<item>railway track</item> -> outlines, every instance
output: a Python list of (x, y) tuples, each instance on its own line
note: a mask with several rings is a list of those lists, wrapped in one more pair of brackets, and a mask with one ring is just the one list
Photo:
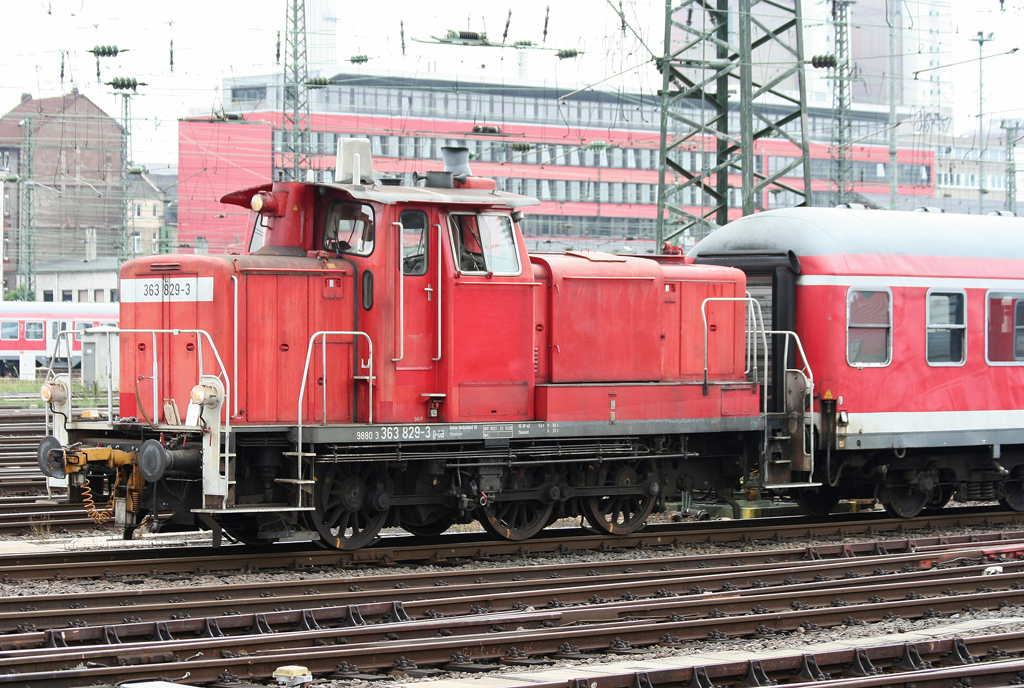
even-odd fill
[[(709, 557), (666, 553), (629, 561), (448, 571), (429, 566), (407, 575), (366, 576), (351, 572), (317, 581), (261, 583), (223, 581), (220, 585), (146, 590), (122, 580), (130, 590), (5, 598), (0, 606), (0, 683), (70, 684), (145, 676), (180, 677), (187, 672), (190, 682), (210, 682), (226, 674), (265, 680), (279, 665), (299, 663), (322, 675), (442, 666), (454, 671), (494, 670), (503, 659), (526, 663), (585, 656), (589, 653), (638, 654), (644, 649), (798, 633), (810, 637), (820, 628), (896, 619), (939, 618), (1023, 605), (1024, 532), (1002, 533), (954, 538), (877, 540), (855, 547), (784, 549)], [(1015, 635), (1011, 647), (1024, 650), (1024, 640)], [(772, 672), (801, 668), (779, 664)], [(968, 654), (985, 654), (977, 645)], [(945, 652), (932, 647), (921, 654)], [(869, 658), (877, 663), (889, 654)]]

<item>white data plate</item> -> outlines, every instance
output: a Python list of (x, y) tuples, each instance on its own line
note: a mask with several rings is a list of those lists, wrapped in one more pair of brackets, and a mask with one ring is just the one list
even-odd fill
[(155, 302), (180, 302), (213, 301), (213, 277), (168, 277), (166, 278), (140, 278), (122, 279), (120, 283), (120, 301), (126, 303)]

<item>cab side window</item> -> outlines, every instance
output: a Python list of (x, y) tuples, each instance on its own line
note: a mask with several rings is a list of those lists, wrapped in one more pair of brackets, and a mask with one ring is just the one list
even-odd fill
[(428, 219), (425, 212), (418, 210), (406, 210), (401, 213), (399, 220), (403, 228), (402, 262), (404, 275), (416, 276), (425, 275), (428, 269), (429, 249)]
[(324, 249), (339, 255), (343, 254), (365, 256), (370, 255), (374, 247), (374, 216), (372, 206), (352, 201), (334, 200), (330, 204), (326, 213), (322, 244)]
[(453, 214), (449, 219), (451, 237), (455, 258), (461, 272), (468, 273), (485, 273), (505, 275), (518, 275), (521, 271), (517, 245), (511, 220), (507, 215), (487, 214), (475, 215)]
[(853, 288), (848, 291), (848, 308), (847, 347), (848, 363), (853, 366), (885, 366), (890, 363), (892, 346), (891, 309), (891, 293), (887, 290)]

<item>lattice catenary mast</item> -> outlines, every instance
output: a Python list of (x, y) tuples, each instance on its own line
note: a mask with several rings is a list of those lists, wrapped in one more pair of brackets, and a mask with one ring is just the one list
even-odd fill
[[(705, 0), (666, 1), (664, 56), (658, 61), (662, 75), (660, 165), (656, 238), (659, 246), (696, 227), (701, 235), (729, 221), (730, 196), (746, 215), (767, 208), (768, 192), (792, 194), (793, 205), (810, 205), (810, 168), (808, 162), (806, 100), (801, 6), (799, 0), (719, 0), (714, 8)], [(769, 136), (790, 141), (798, 151), (775, 170), (763, 165), (764, 156), (755, 154), (755, 141)], [(782, 177), (803, 176), (802, 188), (782, 181)], [(729, 91), (739, 88), (739, 104), (730, 103)], [(741, 177), (739, 187), (730, 186), (730, 175)], [(738, 116), (739, 131), (730, 131), (730, 120), (735, 128)], [(730, 17), (739, 30), (730, 32)], [(758, 65), (759, 78), (755, 80), (754, 65)]]
[(282, 146), (283, 170), (286, 179), (301, 180), (305, 170), (309, 169), (312, 153), (311, 146), (309, 105), (307, 88), (308, 70), (305, 0), (289, 0), (286, 15), (283, 89)]

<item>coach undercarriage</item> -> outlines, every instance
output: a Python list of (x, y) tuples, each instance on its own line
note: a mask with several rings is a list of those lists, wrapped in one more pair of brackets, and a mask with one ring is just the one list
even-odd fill
[(826, 515), (843, 499), (877, 499), (891, 516), (911, 519), (920, 514), (939, 510), (952, 499), (961, 502), (997, 500), (1004, 508), (1024, 512), (1024, 447), (999, 445), (967, 448), (927, 449), (901, 448), (861, 452), (831, 453), (818, 461), (814, 478), (822, 485), (817, 488), (800, 490), (795, 495), (806, 511), (815, 515)]

